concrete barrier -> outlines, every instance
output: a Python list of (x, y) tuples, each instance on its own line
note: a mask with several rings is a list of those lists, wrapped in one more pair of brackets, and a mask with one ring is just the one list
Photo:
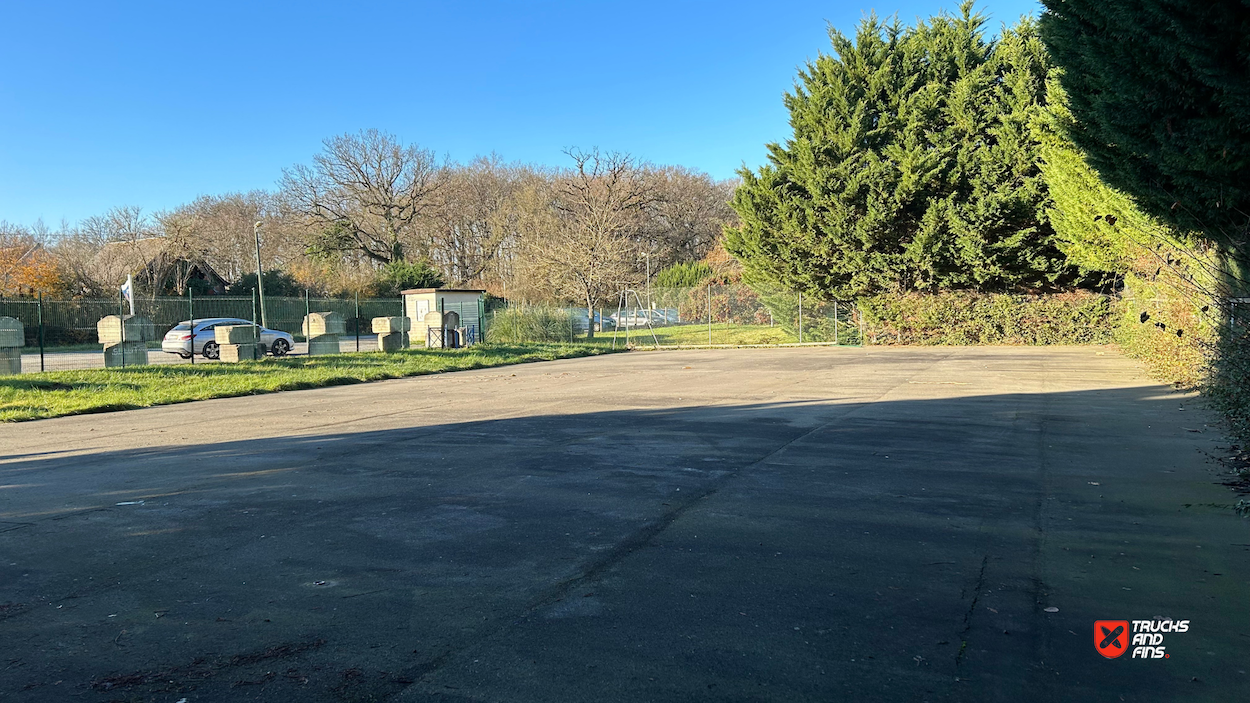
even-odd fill
[(308, 340), (308, 356), (338, 354), (341, 352), (340, 347), (340, 336), (337, 334), (325, 334), (312, 337)]
[(346, 320), (336, 312), (314, 312), (307, 315), (302, 324), (303, 335), (308, 339), (325, 335), (341, 335), (346, 333)]
[(21, 373), (21, 347), (0, 347), (0, 376), (5, 375), (16, 375)]
[(258, 327), (251, 325), (231, 325), (225, 326), (219, 325), (214, 328), (215, 341), (220, 345), (254, 345), (258, 343), (257, 334)]
[(372, 332), (377, 333), (409, 332), (412, 328), (411, 319), (407, 317), (377, 317), (372, 319)]
[(24, 346), (24, 327), (20, 320), (10, 317), (4, 316), (0, 316), (0, 348), (15, 348)]
[(403, 350), (410, 346), (410, 336), (408, 332), (398, 331), (394, 332), (386, 332), (378, 334), (378, 346), (381, 351), (388, 352)]
[(24, 345), (24, 328), (20, 321), (12, 317), (2, 316), (0, 320), (0, 375), (15, 375), (21, 373), (21, 349)]
[(98, 339), (101, 344), (110, 345), (124, 342), (143, 342), (155, 340), (155, 329), (151, 319), (134, 315), (128, 315), (123, 318), (116, 315), (109, 315), (99, 320), (97, 324)]
[(107, 368), (128, 366), (145, 365), (149, 363), (147, 346), (145, 341), (129, 341), (124, 342), (108, 343), (103, 346), (105, 367)]
[(254, 343), (243, 343), (223, 344), (219, 342), (220, 353), (219, 358), (221, 362), (231, 363), (235, 363), (243, 361), (254, 361), (262, 358), (259, 345)]

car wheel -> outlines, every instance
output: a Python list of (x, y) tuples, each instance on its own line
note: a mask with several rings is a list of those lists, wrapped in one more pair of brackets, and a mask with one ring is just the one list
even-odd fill
[(185, 360), (189, 359), (193, 356), (192, 355), (188, 353), (178, 353), (179, 357)]
[(282, 357), (288, 354), (291, 349), (290, 344), (284, 339), (276, 339), (271, 347), (271, 352), (274, 357)]
[(220, 356), (220, 346), (214, 341), (209, 341), (204, 344), (202, 350), (203, 358), (217, 360)]

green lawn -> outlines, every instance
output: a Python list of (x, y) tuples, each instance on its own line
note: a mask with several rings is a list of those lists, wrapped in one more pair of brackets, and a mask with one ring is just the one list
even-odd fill
[[(779, 326), (757, 325), (742, 325), (726, 323), (711, 324), (711, 335), (709, 343), (709, 327), (705, 325), (684, 325), (653, 328), (660, 345), (664, 346), (745, 345), (798, 343), (797, 337), (787, 333)], [(641, 347), (654, 345), (650, 328), (631, 328), (629, 332), (631, 344)], [(613, 333), (609, 331), (598, 333), (595, 342), (611, 341)], [(616, 335), (618, 346), (624, 343), (625, 330), (617, 330)]]
[(428, 374), (608, 353), (611, 349), (600, 345), (570, 344), (525, 344), (521, 345), (483, 345), (457, 350), (410, 350), (394, 353), (369, 352), (326, 356), (273, 359), (235, 364), (188, 364), (140, 366), (121, 369), (97, 369), (8, 376), (0, 376), (0, 420), (8, 422), (145, 407), (198, 400), (322, 387)]

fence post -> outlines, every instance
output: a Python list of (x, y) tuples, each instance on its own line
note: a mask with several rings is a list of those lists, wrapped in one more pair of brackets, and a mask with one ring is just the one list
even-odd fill
[(833, 304), (834, 308), (834, 319), (835, 345), (839, 345), (839, 334), (838, 305), (836, 299)]
[(126, 348), (125, 344), (126, 340), (124, 318), (124, 306), (125, 298), (124, 294), (119, 294), (119, 311), (120, 333), (121, 344), (120, 346), (121, 368), (125, 369), (126, 359)]
[(305, 304), (306, 314), (302, 328), (303, 336), (305, 336), (306, 344), (310, 344), (310, 332), (311, 326), (309, 318), (310, 316), (310, 307), (309, 290), (307, 288), (305, 294)]
[(708, 321), (708, 342), (710, 346), (712, 343), (712, 307), (711, 284), (706, 285), (707, 291), (707, 299)]
[(41, 373), (45, 371), (44, 329), (43, 310), (43, 298), (42, 291), (40, 291), (38, 297), (37, 317), (38, 321), (39, 329), (40, 369)]
[[(355, 312), (354, 316), (355, 328), (356, 353), (360, 351), (360, 322), (359, 291), (356, 291), (354, 299), (355, 303)], [(402, 295), (401, 297), (401, 317), (402, 315)], [(402, 340), (402, 330), (401, 332), (401, 342)]]
[(803, 334), (803, 297), (801, 291), (798, 294), (798, 340), (801, 345), (804, 341)]
[(190, 361), (193, 366), (194, 363), (194, 355), (195, 329), (193, 299), (193, 291), (190, 285), (188, 285), (188, 311), (190, 323), (190, 340), (189, 344), (190, 350)]
[(252, 311), (253, 325), (255, 332), (255, 341), (259, 344), (261, 340), (261, 336), (259, 324), (257, 322), (257, 296), (258, 290), (254, 288), (252, 303), (253, 309)]

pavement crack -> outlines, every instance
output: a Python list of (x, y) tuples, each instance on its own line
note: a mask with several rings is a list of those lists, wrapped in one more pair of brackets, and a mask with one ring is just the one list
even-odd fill
[(767, 461), (799, 442), (826, 429), (867, 406), (867, 402), (839, 407), (845, 410), (834, 417), (797, 435), (751, 462), (727, 471), (710, 482), (704, 490), (685, 499), (653, 520), (643, 525), (598, 558), (586, 563), (579, 573), (555, 584), (538, 595), (515, 617), (501, 619), (496, 625), (459, 647), (451, 647), (435, 657), (404, 672), (416, 681), (409, 688), (428, 683), (427, 679), (457, 657), (468, 653), (492, 640), (503, 633), (528, 621), (545, 608), (566, 598), (569, 593), (592, 581), (630, 556), (648, 545), (678, 519), (698, 505), (716, 494), (726, 485), (742, 473)]
[(981, 590), (984, 584), (986, 570), (988, 563), (988, 553), (983, 558), (974, 587), (971, 601), (964, 617), (963, 628), (960, 633), (959, 637), (961, 644), (955, 660), (956, 673), (959, 673), (967, 646), (967, 641), (972, 625), (972, 618), (981, 594)]

